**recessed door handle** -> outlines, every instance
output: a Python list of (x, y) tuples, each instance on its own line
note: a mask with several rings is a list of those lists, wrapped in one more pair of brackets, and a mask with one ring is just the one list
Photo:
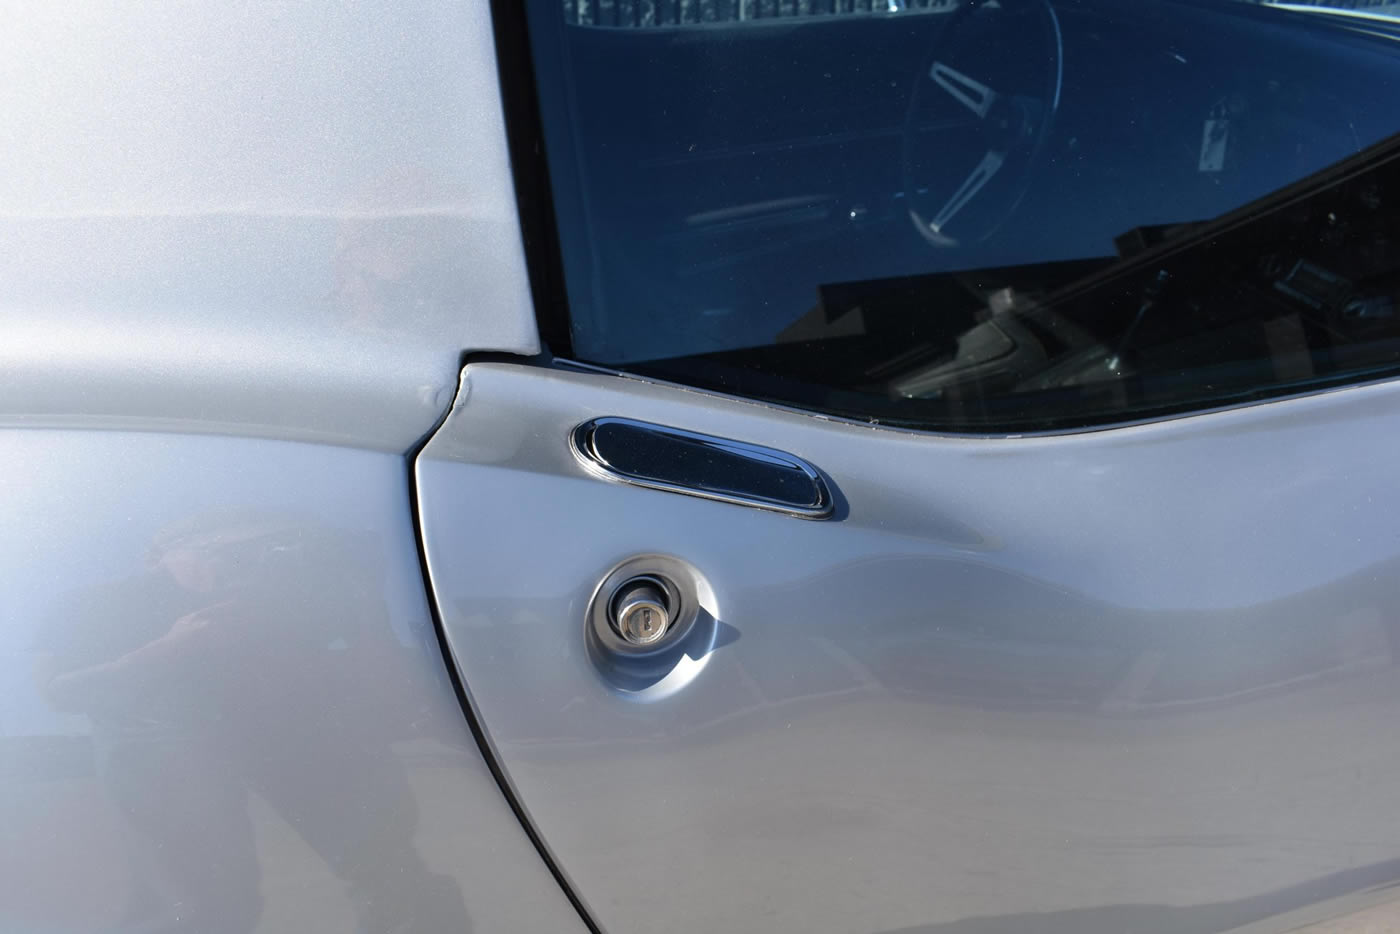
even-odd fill
[(604, 417), (585, 422), (573, 431), (571, 441), (576, 456), (594, 475), (634, 485), (780, 512), (801, 518), (822, 519), (832, 515), (833, 499), (821, 473), (803, 459), (772, 448), (619, 417)]

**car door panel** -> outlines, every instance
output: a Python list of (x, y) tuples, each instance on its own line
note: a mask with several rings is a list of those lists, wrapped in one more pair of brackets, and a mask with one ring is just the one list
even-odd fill
[[(1396, 385), (1382, 384), (1138, 426), (1046, 437), (945, 437), (843, 422), (603, 373), (485, 363), (467, 366), (454, 410), (417, 461), (418, 505), (431, 582), (453, 660), (513, 794), (593, 919), (604, 931), (1069, 932), (1291, 930), (1330, 900), (1376, 898), (1368, 890), (1400, 879), (1400, 753), (1387, 743), (1400, 701), (1395, 669), (1396, 572)], [(835, 512), (815, 520), (610, 481), (589, 470), (570, 449), (570, 434), (582, 423), (613, 415), (776, 449), (813, 463), (831, 483)], [(630, 682), (588, 650), (585, 619), (595, 588), (622, 561), (676, 558), (700, 578), (718, 635), (662, 677)]]

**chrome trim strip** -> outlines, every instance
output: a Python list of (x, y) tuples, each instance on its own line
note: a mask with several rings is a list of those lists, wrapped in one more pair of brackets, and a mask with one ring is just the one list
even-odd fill
[[(570, 447), (578, 461), (592, 474), (601, 478), (641, 487), (767, 510), (805, 519), (826, 519), (832, 515), (834, 500), (822, 475), (809, 463), (791, 454), (758, 445), (620, 417), (601, 417), (579, 424), (570, 433)], [(637, 440), (654, 442), (659, 446), (680, 444), (716, 450), (752, 471), (748, 477), (733, 476), (711, 482), (702, 479), (669, 480), (662, 476), (649, 475), (614, 463), (596, 445), (597, 430), (612, 426), (622, 427), (637, 432)], [(803, 477), (811, 491), (810, 498), (778, 497), (760, 492), (765, 483), (796, 476)]]
[[(1261, 398), (1250, 397), (1244, 392), (1235, 393), (1236, 400), (1200, 408), (1127, 418), (1121, 421), (1062, 428), (1002, 432), (919, 427), (906, 424), (825, 412), (811, 407), (739, 395), (647, 374), (561, 357), (552, 359), (552, 365), (564, 370), (626, 380), (644, 385), (702, 395), (732, 403), (752, 406), (838, 425), (942, 441), (992, 440), (1012, 442), (1029, 440), (1083, 437), (1106, 432), (1173, 424), (1185, 420), (1233, 414), (1238, 411), (1268, 406), (1296, 405), (1322, 399), (1340, 393), (1364, 392), (1400, 383), (1400, 376), (1385, 372), (1385, 367), (1373, 367), (1368, 373), (1379, 374), (1366, 379), (1366, 373), (1356, 374), (1357, 381), (1298, 388), (1296, 392)], [(20, 427), (27, 423), (15, 422)]]

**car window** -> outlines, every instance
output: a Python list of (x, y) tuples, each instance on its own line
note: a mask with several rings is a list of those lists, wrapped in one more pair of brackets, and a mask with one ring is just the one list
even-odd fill
[(850, 417), (936, 430), (1001, 433), (1069, 429), (1205, 409), (1400, 374), (1400, 143), (1400, 32), (1393, 4), (1287, 5), (1205, 0), (535, 0), (526, 7), (569, 317), (550, 344), (563, 357)]

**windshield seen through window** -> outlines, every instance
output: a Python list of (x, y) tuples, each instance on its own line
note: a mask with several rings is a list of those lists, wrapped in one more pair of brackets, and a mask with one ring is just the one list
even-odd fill
[(570, 320), (559, 353), (592, 363), (851, 417), (946, 431), (1021, 432), (1106, 424), (1290, 394), (1400, 373), (1400, 160), (1400, 5), (1389, 2), (1263, 4), (1221, 0), (536, 0), (529, 21)]

